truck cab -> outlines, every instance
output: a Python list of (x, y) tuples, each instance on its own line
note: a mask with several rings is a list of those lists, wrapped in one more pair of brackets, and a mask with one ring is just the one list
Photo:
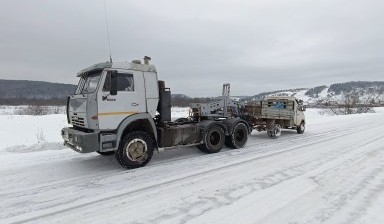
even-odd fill
[(67, 108), (67, 115), (68, 121), (73, 127), (63, 129), (61, 133), (64, 139), (64, 144), (78, 152), (84, 153), (96, 151), (102, 154), (112, 154), (118, 145), (119, 139), (118, 131), (122, 132), (124, 123), (130, 123), (129, 120), (141, 120), (146, 123), (140, 125), (142, 129), (148, 129), (151, 137), (156, 138), (156, 131), (153, 119), (155, 116), (159, 100), (159, 96), (157, 72), (155, 66), (149, 64), (150, 58), (146, 57), (143, 65), (139, 59), (138, 61), (113, 63), (111, 62), (99, 63), (80, 71), (77, 75), (80, 79), (75, 93), (68, 97)]

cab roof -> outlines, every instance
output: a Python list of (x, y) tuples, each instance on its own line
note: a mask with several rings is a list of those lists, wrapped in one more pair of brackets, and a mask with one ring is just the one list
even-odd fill
[(150, 64), (143, 64), (135, 62), (106, 62), (98, 63), (91, 66), (82, 70), (77, 73), (77, 77), (85, 76), (88, 72), (98, 70), (102, 70), (106, 68), (115, 69), (119, 69), (130, 70), (146, 72), (152, 72), (156, 73), (157, 72), (155, 66)]

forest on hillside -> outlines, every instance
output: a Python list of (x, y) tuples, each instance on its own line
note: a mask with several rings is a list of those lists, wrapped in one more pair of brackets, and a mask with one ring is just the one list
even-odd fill
[[(54, 105), (65, 105), (67, 97), (75, 92), (77, 85), (54, 83), (38, 81), (14, 80), (0, 80), (0, 105)], [(285, 90), (281, 90), (259, 93), (252, 96), (238, 98), (245, 103), (253, 100), (259, 100), (269, 95), (287, 91), (299, 91), (306, 90), (305, 95), (316, 99), (324, 89), (328, 88), (328, 94), (333, 95), (337, 95), (354, 93), (356, 95), (361, 95), (381, 92), (384, 88), (384, 82), (375, 82), (353, 81), (351, 82), (331, 84), (329, 87), (324, 85), (306, 89), (302, 88)], [(186, 107), (190, 105), (190, 103), (205, 103), (211, 101), (215, 97), (190, 97), (183, 94), (172, 94), (172, 106)]]

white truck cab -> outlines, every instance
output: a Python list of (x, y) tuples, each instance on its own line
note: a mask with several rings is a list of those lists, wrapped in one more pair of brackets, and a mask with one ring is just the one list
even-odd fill
[[(108, 62), (104, 63), (99, 63), (81, 71), (77, 75), (80, 79), (77, 90), (74, 95), (70, 96), (69, 102), (68, 113), (70, 123), (77, 127), (105, 130), (115, 130), (122, 120), (129, 115), (144, 113), (148, 113), (151, 117), (155, 117), (157, 105), (159, 100), (158, 83), (156, 69), (153, 65), (143, 64), (139, 64), (137, 60), (132, 62), (112, 63)], [(111, 77), (117, 79), (117, 93), (111, 93)]]
[[(131, 62), (120, 62), (116, 63), (108, 62), (95, 64), (79, 72), (77, 75), (80, 79), (76, 92), (68, 98), (67, 113), (68, 122), (74, 127), (63, 129), (62, 134), (66, 145), (79, 152), (86, 152), (97, 151), (101, 153), (110, 151), (115, 149), (117, 143), (118, 137), (115, 132), (127, 117), (146, 118), (155, 131), (155, 125), (152, 120), (155, 116), (159, 100), (159, 91), (157, 74), (155, 66), (149, 64), (149, 58), (146, 57), (142, 65), (139, 59)], [(157, 135), (154, 131), (153, 135)]]

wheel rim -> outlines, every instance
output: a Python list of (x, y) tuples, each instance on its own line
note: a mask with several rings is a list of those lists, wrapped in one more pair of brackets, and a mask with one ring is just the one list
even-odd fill
[(213, 131), (210, 136), (210, 141), (211, 145), (215, 146), (219, 144), (221, 141), (221, 136), (219, 132), (217, 131)]
[(299, 129), (300, 133), (303, 133), (305, 129), (305, 127), (304, 123), (301, 123), (300, 126), (300, 131)]
[(279, 137), (281, 134), (281, 127), (279, 126), (275, 126), (274, 131), (275, 133), (275, 137)]
[(245, 134), (243, 129), (238, 129), (235, 133), (235, 139), (238, 143), (239, 142), (243, 141)]
[(148, 157), (147, 150), (147, 146), (146, 142), (141, 139), (133, 139), (127, 146), (125, 150), (127, 157), (132, 161), (136, 161), (140, 163), (144, 162)]

